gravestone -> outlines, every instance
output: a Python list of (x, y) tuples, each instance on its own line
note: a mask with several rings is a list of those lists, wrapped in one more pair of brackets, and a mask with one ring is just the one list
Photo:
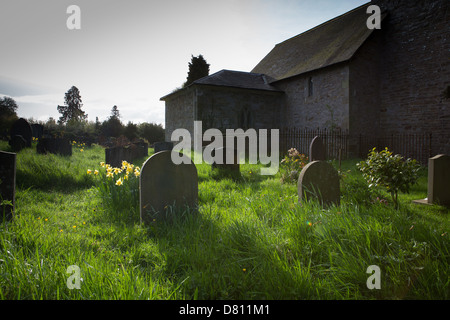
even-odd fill
[[(216, 163), (214, 160), (212, 164), (211, 163), (212, 169), (217, 169), (221, 171), (229, 173), (232, 175), (238, 175), (240, 174), (240, 170), (239, 157), (237, 149), (233, 149), (222, 147), (221, 148), (213, 149), (210, 156), (214, 157), (216, 156), (216, 152), (221, 153), (222, 153), (223, 156), (220, 162), (221, 163)], [(233, 162), (231, 163), (227, 163), (227, 158), (231, 158)]]
[(126, 161), (132, 163), (137, 159), (148, 155), (148, 144), (143, 142), (138, 142), (122, 146), (118, 146), (105, 149), (105, 162), (113, 167), (122, 167), (122, 161)]
[(10, 142), (9, 140), (9, 144), (14, 152), (18, 152), (23, 149), (26, 148), (27, 144), (26, 140), (20, 135), (14, 135), (13, 137), (12, 135)]
[(138, 142), (133, 142), (133, 145), (136, 146), (136, 156), (137, 158), (146, 157), (148, 156), (148, 145), (146, 142), (140, 141), (136, 141)]
[(155, 142), (154, 145), (154, 153), (157, 153), (163, 151), (167, 151), (165, 150), (171, 151), (173, 148), (173, 142)]
[(15, 191), (16, 169), (16, 154), (7, 152), (0, 151), (0, 181), (1, 179), (0, 188), (0, 201), (10, 201), (12, 205), (5, 204), (0, 206), (0, 222), (3, 221), (4, 216), (6, 220), (10, 220), (14, 216), (15, 197)]
[(42, 137), (44, 133), (44, 126), (40, 124), (33, 124), (31, 125), (32, 131), (32, 137), (39, 139), (42, 138)]
[(324, 161), (326, 160), (326, 149), (321, 138), (319, 136), (315, 136), (317, 137), (314, 137), (310, 145), (309, 150), (309, 158), (310, 162), (315, 161), (321, 160)]
[(332, 165), (324, 161), (314, 161), (307, 164), (300, 173), (298, 181), (298, 192), (299, 202), (301, 202), (310, 199), (318, 199), (322, 205), (329, 205), (333, 204), (338, 205), (340, 204), (340, 184), (338, 172), (334, 168)]
[(25, 140), (26, 146), (27, 147), (31, 147), (32, 137), (32, 129), (30, 125), (24, 118), (21, 118), (14, 122), (14, 123), (11, 128), (10, 133), (11, 140), (14, 136), (20, 135)]
[(429, 159), (428, 168), (428, 187), (427, 198), (422, 200), (418, 200), (414, 201), (415, 203), (428, 204), (436, 204), (446, 206), (450, 206), (450, 156), (441, 154), (436, 156)]
[(184, 162), (178, 165), (174, 164), (171, 158), (172, 151), (162, 151), (151, 156), (142, 166), (140, 176), (140, 211), (141, 221), (145, 223), (150, 223), (156, 220), (165, 219), (170, 208), (169, 206), (174, 206), (178, 210), (188, 206), (194, 209), (197, 207), (198, 195), (198, 177), (196, 167), (187, 156), (180, 154)]
[(46, 153), (58, 154), (64, 156), (72, 156), (72, 145), (68, 139), (62, 138), (41, 138), (38, 142), (37, 147), (36, 145), (36, 150), (38, 154), (48, 154)]

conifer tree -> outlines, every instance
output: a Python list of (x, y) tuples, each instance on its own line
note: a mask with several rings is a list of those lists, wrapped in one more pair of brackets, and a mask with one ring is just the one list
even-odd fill
[(87, 119), (87, 115), (85, 115), (85, 112), (81, 109), (83, 105), (80, 93), (78, 89), (74, 86), (72, 86), (65, 95), (65, 105), (63, 106), (58, 105), (57, 109), (61, 116), (58, 121), (61, 124), (66, 124), (75, 122), (79, 122), (83, 121)]
[(183, 87), (186, 87), (195, 81), (199, 79), (209, 75), (209, 68), (210, 66), (206, 61), (202, 55), (195, 57), (192, 54), (191, 58), (191, 62), (189, 64), (189, 69), (188, 73), (187, 80), (183, 85)]

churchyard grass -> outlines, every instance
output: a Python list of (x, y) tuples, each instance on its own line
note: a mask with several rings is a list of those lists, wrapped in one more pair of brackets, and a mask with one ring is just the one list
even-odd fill
[[(223, 178), (206, 164), (197, 165), (199, 180), (199, 213), (186, 212), (169, 221), (156, 221), (148, 226), (140, 224), (138, 203), (110, 205), (101, 189), (101, 179), (107, 178), (93, 173), (104, 159), (104, 149), (95, 145), (90, 148), (73, 148), (73, 156), (37, 155), (34, 148), (21, 150), (17, 156), (16, 216), (12, 222), (0, 224), (0, 299), (449, 299), (449, 223), (448, 208), (413, 204), (411, 200), (425, 198), (427, 193), (427, 176), (424, 168), (417, 185), (412, 187), (410, 194), (399, 194), (400, 210), (395, 210), (387, 193), (382, 190), (369, 190), (356, 166), (357, 160), (343, 161), (341, 171), (341, 204), (324, 209), (315, 202), (298, 203), (296, 183), (281, 183), (281, 173), (274, 177), (258, 175), (260, 165), (241, 165), (242, 179)], [(366, 284), (369, 275), (366, 271), (370, 265), (379, 265), (381, 272), (381, 288), (370, 290)], [(70, 265), (79, 266), (81, 279), (80, 289), (68, 289), (67, 281), (71, 274), (66, 272)], [(0, 141), (0, 149), (8, 151), (7, 143)], [(133, 165), (141, 167), (145, 159), (141, 159)], [(123, 184), (112, 187), (126, 187), (127, 180)]]

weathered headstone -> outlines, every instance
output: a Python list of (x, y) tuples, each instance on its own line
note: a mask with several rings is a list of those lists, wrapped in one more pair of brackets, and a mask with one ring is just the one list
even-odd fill
[(309, 158), (310, 162), (315, 161), (322, 160), (326, 160), (326, 149), (321, 138), (319, 136), (315, 136), (317, 137), (314, 137), (310, 145), (309, 150)]
[[(217, 163), (214, 161), (211, 165), (213, 169), (217, 169), (221, 171), (229, 173), (233, 175), (240, 175), (240, 170), (239, 157), (237, 149), (232, 149), (223, 147), (221, 148), (213, 149), (211, 155), (213, 157), (215, 157), (217, 153), (222, 155), (221, 159)], [(228, 163), (227, 159), (232, 159), (232, 163)]]
[(173, 142), (155, 142), (154, 145), (154, 153), (157, 153), (163, 151), (167, 151), (165, 150), (171, 151), (173, 148)]
[(31, 125), (23, 118), (21, 118), (14, 122), (14, 123), (11, 128), (10, 133), (11, 140), (14, 136), (18, 135), (22, 136), (26, 143), (26, 147), (31, 147), (32, 137), (32, 130)]
[(72, 154), (72, 145), (68, 139), (62, 138), (41, 138), (38, 142), (37, 147), (36, 145), (36, 150), (38, 154), (44, 154), (49, 153), (58, 154), (64, 156), (71, 156)]
[(132, 163), (137, 159), (148, 155), (148, 143), (138, 142), (122, 146), (118, 146), (110, 148), (105, 148), (105, 162), (109, 164), (114, 167), (122, 167), (122, 161), (126, 161)]
[(40, 124), (33, 124), (31, 125), (32, 131), (32, 137), (39, 139), (43, 136), (44, 132), (44, 126)]
[(20, 135), (15, 135), (13, 136), (12, 136), (9, 142), (9, 144), (14, 152), (18, 152), (23, 149), (26, 148), (27, 144), (26, 140)]
[(332, 165), (324, 161), (314, 161), (307, 164), (300, 173), (298, 181), (298, 192), (299, 202), (310, 199), (318, 199), (322, 205), (329, 205), (333, 204), (338, 205), (340, 204), (340, 188), (339, 175)]
[(145, 223), (150, 223), (154, 220), (165, 219), (167, 211), (171, 208), (182, 209), (187, 206), (193, 209), (197, 208), (198, 194), (198, 177), (196, 167), (188, 157), (180, 154), (183, 158), (183, 163), (178, 165), (174, 164), (171, 157), (172, 151), (162, 151), (151, 156), (142, 166), (140, 176), (140, 211), (141, 221)]
[(450, 156), (441, 154), (436, 156), (429, 159), (428, 168), (428, 187), (427, 198), (422, 200), (417, 200), (413, 202), (419, 203), (426, 204), (437, 204), (445, 206), (450, 206)]
[(0, 222), (4, 219), (9, 220), (14, 216), (15, 196), (16, 167), (16, 154), (7, 152), (0, 151), (0, 181), (1, 179), (0, 188), (0, 202), (9, 200), (10, 204), (6, 204), (0, 205)]
[(136, 148), (136, 156), (137, 158), (144, 157), (144, 156), (147, 157), (148, 155), (148, 144), (142, 141), (136, 141), (138, 142), (133, 142), (133, 144)]

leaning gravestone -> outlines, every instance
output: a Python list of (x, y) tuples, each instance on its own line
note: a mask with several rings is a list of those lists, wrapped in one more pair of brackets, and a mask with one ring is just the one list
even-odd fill
[(72, 156), (72, 145), (68, 139), (62, 138), (41, 138), (38, 142), (37, 147), (36, 145), (36, 150), (38, 154), (45, 154), (49, 153), (58, 154), (64, 156)]
[(414, 203), (429, 204), (437, 204), (445, 206), (450, 206), (450, 156), (441, 154), (436, 156), (429, 159), (428, 168), (428, 191), (427, 198), (422, 200), (415, 200)]
[(332, 165), (324, 161), (314, 161), (307, 164), (302, 170), (299, 176), (298, 183), (298, 192), (299, 202), (310, 199), (318, 199), (322, 205), (329, 205), (333, 204), (338, 205), (340, 204), (340, 186), (339, 177), (337, 172)]
[(315, 136), (317, 137), (314, 137), (310, 145), (309, 150), (309, 158), (310, 162), (320, 160), (326, 161), (326, 149), (321, 138), (319, 136)]
[(5, 201), (10, 201), (10, 204), (4, 204), (0, 205), (1, 212), (0, 213), (0, 223), (4, 218), (9, 221), (13, 216), (14, 212), (15, 198), (15, 191), (16, 169), (16, 154), (7, 152), (0, 151), (0, 202)]
[(145, 223), (150, 223), (156, 220), (165, 218), (170, 206), (173, 206), (179, 209), (187, 206), (191, 208), (196, 208), (198, 199), (198, 177), (196, 167), (188, 157), (180, 154), (183, 159), (183, 163), (177, 165), (173, 163), (171, 155), (176, 152), (168, 151), (162, 151), (151, 156), (142, 166), (140, 176), (140, 211), (141, 221)]
[(31, 125), (23, 118), (21, 118), (14, 122), (14, 123), (11, 128), (10, 133), (11, 140), (14, 136), (20, 135), (25, 140), (26, 146), (27, 147), (31, 147), (32, 137), (32, 130)]

